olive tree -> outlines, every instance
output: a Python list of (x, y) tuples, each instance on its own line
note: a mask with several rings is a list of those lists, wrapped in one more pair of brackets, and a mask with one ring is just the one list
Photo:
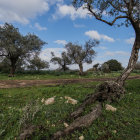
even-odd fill
[[(140, 1), (138, 0), (73, 0), (73, 4), (76, 8), (80, 7), (84, 5), (84, 9), (85, 7), (89, 12), (90, 14), (98, 20), (111, 26), (118, 24), (118, 26), (124, 25), (127, 26), (131, 25), (133, 28), (135, 32), (136, 37), (135, 40), (132, 50), (128, 65), (127, 67), (119, 77), (118, 76), (117, 83), (118, 83), (123, 86), (125, 81), (130, 74), (132, 70), (133, 70), (138, 59), (138, 55), (140, 46)], [(124, 20), (119, 20), (121, 19), (125, 19)], [(106, 14), (107, 16), (104, 15)], [(121, 22), (116, 22), (119, 21)]]
[(72, 64), (78, 64), (80, 71), (80, 73), (78, 74), (83, 75), (83, 63), (86, 63), (91, 64), (96, 53), (95, 52), (93, 49), (93, 47), (95, 47), (98, 43), (99, 45), (99, 42), (95, 40), (90, 40), (86, 42), (84, 46), (74, 43), (69, 42), (69, 43), (65, 45), (65, 47), (67, 51), (68, 55), (71, 60)]
[[(92, 122), (100, 116), (102, 112), (102, 108), (103, 104), (107, 101), (111, 103), (112, 102), (120, 99), (120, 98), (125, 92), (123, 86), (125, 82), (125, 81), (130, 74), (132, 70), (133, 70), (138, 59), (138, 55), (140, 46), (140, 4), (139, 0), (73, 0), (73, 5), (77, 8), (81, 7), (81, 6), (88, 10), (90, 15), (92, 15), (96, 19), (111, 26), (116, 24), (117, 23), (119, 27), (120, 26), (123, 25), (127, 26), (131, 25), (133, 28), (135, 32), (136, 37), (135, 40), (127, 67), (123, 72), (117, 79), (116, 81), (107, 81), (98, 85), (95, 91), (97, 91), (95, 93), (88, 95), (88, 96), (83, 102), (75, 111), (70, 114), (70, 118), (72, 118), (73, 122), (65, 129), (63, 131), (59, 131), (57, 132), (53, 135), (53, 139), (58, 139), (63, 136), (67, 135), (77, 129), (84, 128), (82, 127), (87, 127), (92, 124)], [(98, 103), (92, 109), (91, 107), (91, 112), (83, 116), (82, 115), (86, 107), (97, 101)], [(116, 23), (120, 20), (121, 22)], [(106, 14), (107, 16), (104, 15)]]
[[(0, 71), (8, 73), (10, 69), (11, 64), (10, 60), (6, 57), (0, 62)], [(23, 59), (19, 58), (16, 64), (16, 69), (19, 73), (20, 72), (25, 70), (26, 61)]]
[(16, 65), (19, 59), (23, 59), (29, 57), (34, 52), (38, 52), (42, 49), (40, 48), (46, 43), (43, 41), (37, 36), (33, 34), (28, 34), (24, 36), (19, 32), (18, 28), (15, 28), (13, 25), (6, 23), (5, 22), (4, 26), (0, 27), (0, 56), (2, 57), (6, 57), (10, 62), (11, 71), (10, 72), (10, 76), (14, 76), (16, 68)]
[(67, 64), (68, 65), (72, 64), (71, 63), (71, 61), (67, 55), (67, 53), (63, 51), (61, 54), (61, 57), (55, 56), (54, 52), (51, 52), (52, 57), (50, 61), (51, 62), (55, 64), (58, 64), (61, 70), (62, 69), (64, 71), (68, 70)]
[(94, 71), (98, 71), (99, 69), (100, 64), (98, 63), (93, 65), (93, 69)]
[(109, 67), (109, 70), (112, 71), (118, 71), (123, 69), (122, 65), (121, 64), (121, 63), (114, 59), (110, 59), (112, 60), (107, 60), (109, 61), (105, 62)]
[(40, 71), (42, 69), (49, 68), (49, 63), (47, 61), (41, 60), (41, 58), (37, 55), (33, 55), (35, 56), (31, 59), (29, 59), (28, 63), (29, 61), (29, 63), (27, 67), (27, 68), (31, 70)]
[(109, 73), (110, 71), (109, 64), (105, 63), (104, 62), (101, 66), (101, 71), (105, 73)]

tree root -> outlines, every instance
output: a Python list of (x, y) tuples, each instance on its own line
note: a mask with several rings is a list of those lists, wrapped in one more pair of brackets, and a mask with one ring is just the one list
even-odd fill
[(98, 98), (100, 94), (98, 93), (94, 94), (92, 94), (88, 95), (88, 96), (84, 101), (74, 112), (70, 114), (70, 118), (74, 118), (75, 119), (79, 117), (82, 113), (86, 107), (87, 106), (95, 102), (97, 98)]
[(92, 122), (100, 116), (102, 108), (101, 104), (100, 103), (96, 105), (89, 114), (86, 115), (78, 118), (74, 121), (63, 131), (59, 131), (54, 134), (52, 140), (57, 140), (61, 137), (73, 132), (74, 130), (89, 126), (93, 123)]
[(37, 128), (36, 126), (32, 125), (23, 130), (19, 137), (20, 140), (24, 140), (28, 138), (30, 138), (30, 137)]
[(107, 81), (103, 83), (99, 85), (98, 85), (95, 92), (100, 92), (100, 94), (97, 99), (99, 102), (106, 102), (104, 101), (112, 102), (120, 100), (121, 96), (122, 98), (125, 92), (125, 90), (119, 83), (112, 81)]
[[(96, 93), (89, 95), (78, 108), (74, 112), (70, 114), (70, 117), (75, 119), (67, 128), (62, 131), (59, 131), (54, 134), (52, 140), (55, 140), (60, 138), (71, 133), (75, 130), (83, 127), (87, 127), (92, 124), (92, 122), (100, 116), (102, 108), (102, 103), (104, 103), (106, 101), (110, 102), (110, 103), (118, 100), (124, 95), (125, 91), (123, 87), (116, 82), (112, 81), (108, 81), (103, 83), (99, 85), (98, 85), (95, 91)], [(79, 117), (84, 111), (86, 107), (87, 106), (91, 104), (96, 102), (97, 101), (100, 103), (96, 105), (89, 114), (85, 115), (86, 116)]]
[[(107, 81), (97, 86), (95, 93), (88, 95), (87, 97), (79, 107), (72, 113), (70, 115), (69, 119), (74, 119), (74, 120), (68, 127), (61, 131), (59, 131), (53, 134), (53, 135), (51, 138), (51, 140), (57, 140), (66, 135), (70, 134), (74, 131), (78, 129), (82, 129), (83, 127), (87, 127), (91, 125), (93, 122), (95, 120), (101, 115), (102, 111), (102, 105), (105, 101), (109, 101), (110, 103), (118, 100), (125, 92), (124, 88), (120, 85), (117, 83), (113, 81)], [(22, 134), (21, 132), (19, 139), (23, 140), (29, 137), (35, 132), (36, 126), (30, 126), (29, 128), (25, 129), (24, 130)], [(89, 113), (83, 116), (81, 116), (81, 115), (84, 111), (87, 106), (92, 104), (96, 102), (98, 102), (99, 103), (90, 110), (93, 110)]]
[(124, 88), (117, 83), (112, 81), (107, 82), (109, 81), (105, 82), (97, 86), (96, 91), (96, 93), (88, 95), (88, 96), (83, 102), (75, 111), (70, 114), (70, 118), (74, 118), (75, 119), (80, 116), (86, 107), (87, 106), (97, 101), (102, 102), (106, 101), (111, 102), (118, 100), (116, 99), (120, 99), (120, 98), (125, 92)]

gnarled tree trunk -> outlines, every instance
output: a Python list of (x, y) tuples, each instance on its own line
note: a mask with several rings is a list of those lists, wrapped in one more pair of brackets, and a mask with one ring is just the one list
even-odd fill
[(138, 59), (138, 57), (140, 46), (140, 29), (139, 24), (138, 26), (134, 28), (136, 33), (136, 36), (134, 44), (132, 50), (128, 65), (127, 67), (123, 72), (117, 79), (116, 82), (122, 86), (123, 86), (125, 81), (130, 74), (133, 70)]
[(82, 75), (83, 75), (83, 66), (81, 62), (79, 65), (80, 72), (79, 70), (79, 74)]
[(14, 77), (15, 73), (16, 66), (15, 65), (11, 65), (10, 73), (9, 77)]
[(10, 73), (9, 77), (14, 77), (16, 68), (16, 65), (17, 59), (11, 59), (11, 66)]
[(66, 70), (66, 65), (64, 61), (64, 64), (62, 66), (63, 71), (65, 72)]
[[(96, 93), (89, 95), (84, 101), (75, 111), (70, 114), (70, 118), (76, 119), (74, 121), (74, 122), (69, 125), (65, 130), (56, 132), (53, 136), (52, 139), (52, 140), (59, 139), (59, 138), (69, 134), (75, 130), (79, 128), (86, 127), (92, 124), (92, 123), (96, 118), (93, 117), (97, 115), (97, 119), (100, 116), (101, 112), (101, 108), (97, 107), (93, 108), (94, 111), (84, 116), (81, 116), (81, 115), (84, 111), (86, 107), (87, 106), (97, 101), (102, 105), (105, 101), (109, 101), (110, 103), (117, 100), (121, 98), (121, 97), (125, 92), (124, 88), (123, 87), (125, 81), (130, 74), (134, 67), (138, 59), (138, 55), (140, 46), (140, 28), (138, 25), (139, 29), (139, 30), (136, 31), (136, 37), (132, 50), (128, 65), (126, 69), (124, 71), (117, 79), (115, 82), (111, 81), (112, 82), (105, 82), (99, 85), (96, 89)], [(79, 64), (80, 72), (81, 73), (83, 69), (82, 65)], [(88, 120), (91, 120), (90, 123), (87, 123)], [(87, 116), (89, 117), (87, 120)], [(92, 119), (93, 118), (95, 119)]]

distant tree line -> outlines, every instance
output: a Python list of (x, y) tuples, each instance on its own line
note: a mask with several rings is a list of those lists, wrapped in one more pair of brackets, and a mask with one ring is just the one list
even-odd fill
[[(11, 24), (5, 23), (4, 26), (0, 26), (0, 71), (9, 72), (10, 70), (10, 75), (8, 76), (14, 76), (16, 70), (17, 71), (26, 71), (24, 70), (38, 71), (49, 68), (49, 62), (42, 60), (39, 56), (41, 50), (43, 46), (43, 45), (47, 44), (46, 42), (42, 41), (39, 37), (34, 34), (32, 34), (28, 33), (28, 34), (24, 36), (19, 32), (18, 28), (16, 28)], [(68, 65), (77, 64), (79, 67), (79, 74), (83, 76), (83, 65), (84, 63), (91, 64), (96, 54), (95, 50), (93, 48), (97, 46), (100, 42), (96, 40), (88, 40), (90, 41), (86, 41), (84, 45), (81, 45), (77, 43), (74, 43), (70, 42), (65, 45), (65, 51), (61, 52), (61, 56), (56, 56), (53, 51), (52, 53), (51, 51), (51, 58), (50, 63), (57, 64), (59, 65), (59, 69), (63, 71), (65, 71), (69, 69)], [(99, 70), (104, 72), (117, 71), (124, 69), (119, 61), (112, 59), (100, 65), (101, 64), (95, 64), (93, 67), (93, 71), (97, 71)], [(140, 62), (138, 62), (135, 67), (135, 69), (140, 69)]]
[[(16, 71), (28, 69), (29, 70), (33, 70), (40, 71), (38, 70), (49, 68), (49, 62), (41, 60), (41, 58), (39, 58), (39, 54), (42, 48), (42, 46), (46, 44), (46, 42), (42, 41), (39, 37), (34, 34), (30, 34), (30, 33), (26, 35), (25, 36), (20, 33), (18, 28), (16, 28), (11, 24), (5, 23), (4, 26), (0, 26), (0, 71), (6, 71), (6, 72), (10, 71), (10, 75), (9, 76), (13, 77)], [(56, 64), (58, 64), (61, 69), (61, 70), (65, 71), (68, 69), (68, 65), (74, 64), (78, 64), (80, 71), (81, 76), (83, 73), (83, 63), (88, 63), (88, 64), (92, 63), (92, 61), (96, 54), (92, 47), (94, 47), (99, 44), (99, 42), (95, 40), (90, 40), (86, 42), (84, 46), (74, 43), (69, 42), (65, 47), (66, 51), (62, 52), (61, 56), (60, 57), (56, 56), (52, 51), (52, 57), (50, 62)]]

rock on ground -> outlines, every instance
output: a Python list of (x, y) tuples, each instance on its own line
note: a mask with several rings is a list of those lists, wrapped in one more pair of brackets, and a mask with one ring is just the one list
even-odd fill
[(44, 101), (45, 105), (53, 104), (55, 101), (55, 97), (50, 97), (52, 98), (48, 98), (48, 99)]
[(78, 101), (74, 99), (70, 98), (72, 97), (65, 96), (65, 99), (67, 99), (66, 103), (69, 103), (74, 105), (77, 104)]
[(79, 139), (80, 140), (84, 140), (84, 136), (80, 136)]
[(66, 127), (70, 126), (66, 123), (64, 123), (64, 126)]
[(105, 105), (106, 110), (114, 112), (118, 109), (108, 104)]

